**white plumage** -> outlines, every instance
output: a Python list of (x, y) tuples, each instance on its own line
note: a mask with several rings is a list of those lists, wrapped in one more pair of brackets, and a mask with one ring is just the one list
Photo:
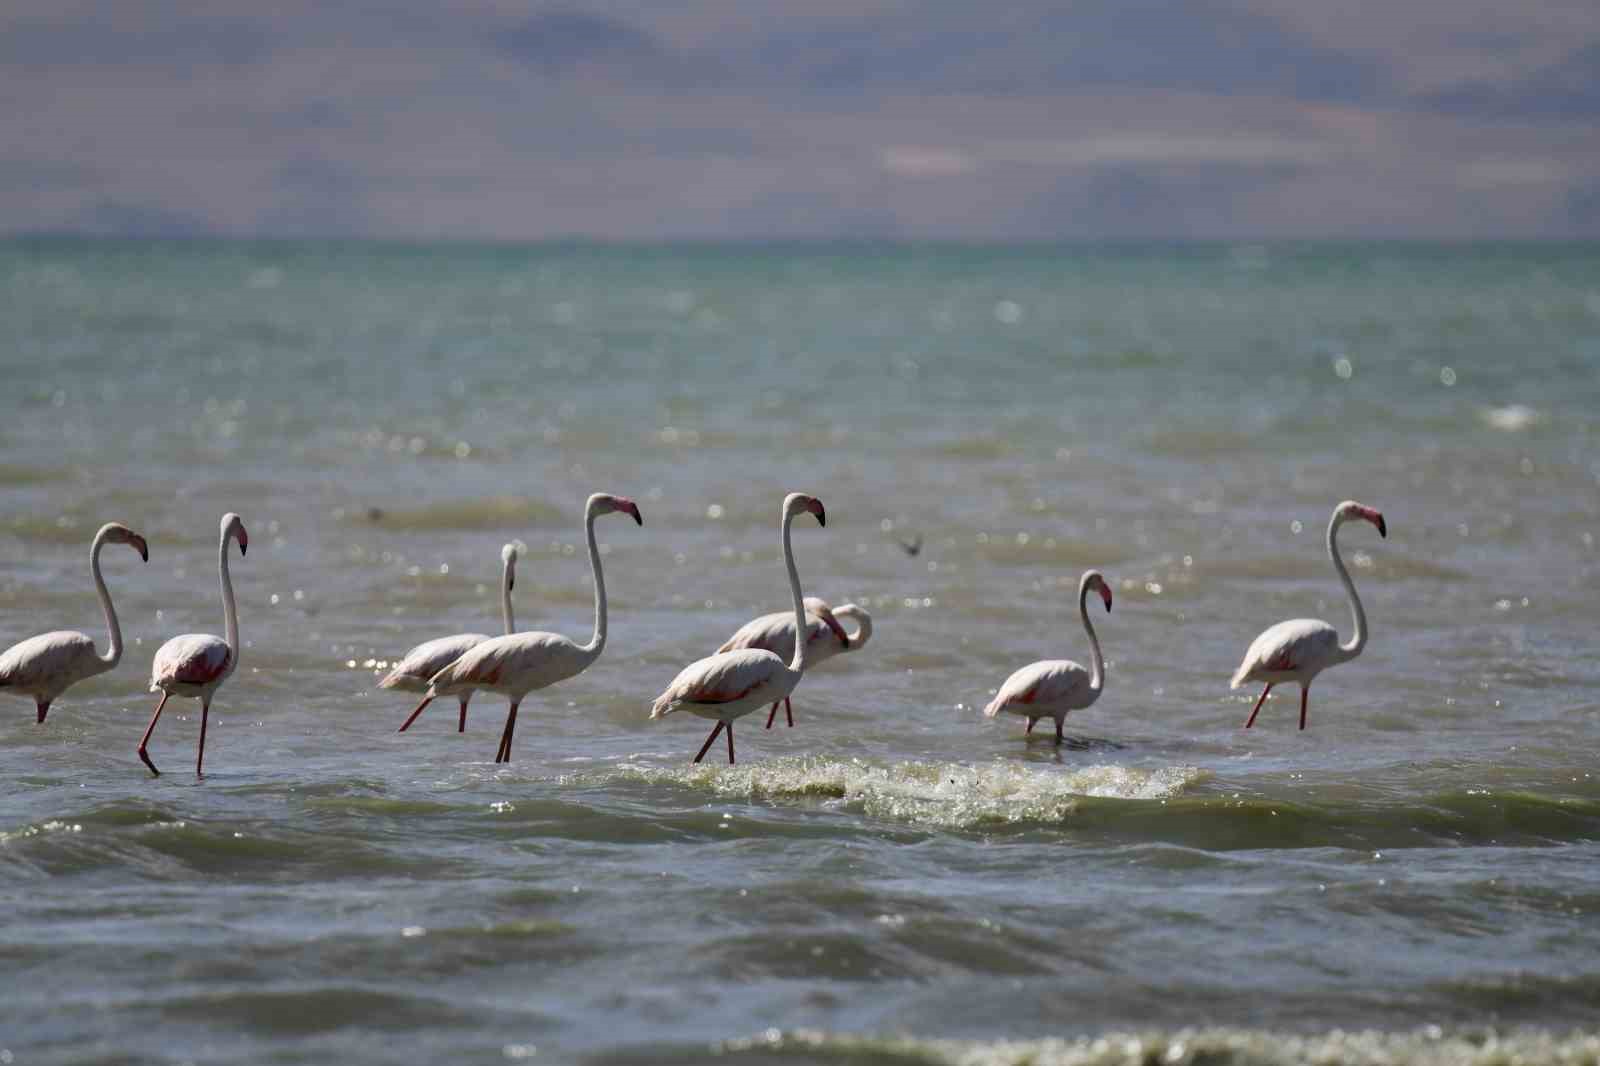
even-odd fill
[(197, 751), (196, 773), (203, 776), (203, 759), (210, 703), (216, 690), (237, 669), (240, 645), (235, 601), (228, 566), (228, 548), (231, 540), (237, 540), (242, 557), (248, 550), (248, 534), (239, 516), (230, 512), (221, 518), (219, 541), (219, 570), (226, 636), (222, 638), (207, 634), (185, 634), (170, 639), (157, 650), (152, 663), (150, 691), (162, 694), (137, 750), (141, 759), (156, 776), (159, 772), (148, 754), (147, 746), (167, 701), (173, 695), (202, 700), (202, 722)]
[(1092, 671), (1071, 660), (1039, 661), (1019, 669), (1010, 676), (984, 710), (984, 716), (992, 718), (1003, 712), (1026, 717), (1028, 734), (1040, 718), (1052, 718), (1055, 723), (1055, 743), (1062, 743), (1064, 722), (1069, 712), (1088, 708), (1100, 697), (1104, 684), (1104, 663), (1100, 646), (1087, 611), (1087, 595), (1092, 590), (1099, 591), (1107, 610), (1111, 610), (1113, 599), (1111, 590), (1100, 571), (1089, 570), (1081, 577), (1078, 598), (1081, 618), (1091, 646)]
[(1344, 501), (1335, 508), (1327, 528), (1326, 543), (1328, 552), (1352, 605), (1354, 633), (1351, 643), (1341, 645), (1334, 627), (1317, 619), (1295, 619), (1275, 624), (1253, 640), (1230, 682), (1233, 689), (1255, 681), (1266, 684), (1243, 728), (1250, 729), (1275, 683), (1294, 681), (1301, 686), (1300, 730), (1306, 729), (1309, 685), (1326, 668), (1355, 658), (1363, 649), (1368, 637), (1365, 612), (1337, 548), (1337, 530), (1349, 519), (1358, 518), (1373, 523), (1382, 537), (1386, 537), (1386, 522), (1381, 512), (1353, 501)]
[(559, 634), (537, 631), (521, 632), (485, 639), (432, 677), (425, 696), (412, 718), (433, 699), (443, 695), (469, 696), (474, 690), (485, 689), (508, 696), (509, 709), (495, 763), (509, 762), (519, 704), (527, 694), (579, 674), (599, 658), (606, 642), (607, 610), (603, 572), (594, 533), (594, 521), (598, 515), (619, 512), (630, 515), (642, 527), (642, 517), (635, 502), (627, 498), (598, 492), (588, 499), (585, 511), (585, 530), (595, 591), (595, 628), (591, 640), (582, 646)]
[[(653, 703), (650, 718), (657, 719), (681, 710), (718, 722), (693, 761), (699, 763), (721, 730), (728, 730), (729, 764), (735, 762), (732, 723), (738, 718), (766, 704), (779, 702), (788, 697), (802, 678), (807, 658), (807, 641), (794, 642), (793, 659), (787, 664), (770, 650), (749, 648), (719, 652), (686, 666)], [(790, 530), (795, 515), (809, 512), (816, 516), (821, 526), (827, 524), (822, 501), (806, 494), (792, 493), (784, 501), (781, 524), (783, 554), (790, 582), (793, 605), (791, 617), (795, 634), (805, 626), (805, 611), (792, 549)]]
[[(379, 683), (380, 688), (420, 693), (427, 692), (433, 677), (476, 645), (491, 638), (487, 634), (465, 633), (433, 639), (411, 648)], [(511, 596), (515, 583), (515, 568), (519, 547), (513, 543), (506, 543), (501, 552), (503, 571), (501, 587), (504, 634), (516, 632)], [(460, 694), (458, 732), (464, 732), (470, 691)], [(403, 733), (408, 729), (423, 708), (419, 708), (396, 730)]]
[(108, 626), (108, 652), (103, 656), (96, 652), (92, 638), (79, 631), (55, 631), (28, 638), (0, 653), (0, 691), (11, 691), (34, 698), (38, 722), (44, 724), (51, 703), (73, 684), (112, 669), (119, 663), (123, 648), (119, 623), (100, 569), (99, 553), (105, 543), (128, 543), (148, 562), (148, 548), (145, 539), (121, 523), (108, 523), (98, 530), (90, 545), (91, 572)]
[[(863, 608), (850, 602), (835, 609), (819, 597), (806, 597), (803, 602), (807, 624), (807, 662), (812, 668), (839, 654), (857, 651), (869, 641), (873, 632), (871, 615)], [(793, 656), (795, 621), (791, 611), (763, 615), (746, 623), (717, 650), (723, 652), (745, 649), (765, 649), (785, 661)], [(839, 619), (851, 619), (857, 623), (855, 635), (847, 634)], [(792, 708), (786, 696), (783, 701), (789, 727), (793, 726)], [(766, 728), (771, 728), (779, 704), (773, 703)]]

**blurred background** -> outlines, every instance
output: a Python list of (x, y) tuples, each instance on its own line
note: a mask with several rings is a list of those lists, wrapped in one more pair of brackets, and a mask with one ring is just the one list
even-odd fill
[(332, 5), (296, 0), (266, 6), (229, 0), (194, 7), (155, 1), (15, 0), (0, 15), (0, 231), (65, 231), (104, 234), (548, 238), (785, 238), (1562, 237), (1600, 234), (1600, 9), (1590, 0), (1357, 0), (1332, 6), (1312, 0), (1027, 0), (999, 6), (958, 2), (710, 0), (542, 4), (501, 0)]

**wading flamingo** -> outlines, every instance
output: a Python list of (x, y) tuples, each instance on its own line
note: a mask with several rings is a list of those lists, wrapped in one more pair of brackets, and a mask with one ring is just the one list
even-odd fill
[(248, 535), (240, 517), (230, 511), (221, 518), (219, 544), (219, 572), (224, 613), (225, 640), (209, 634), (185, 634), (170, 639), (159, 648), (153, 659), (150, 691), (163, 693), (137, 749), (140, 758), (156, 776), (160, 773), (148, 755), (147, 745), (167, 700), (174, 695), (201, 699), (202, 721), (197, 751), (196, 774), (203, 777), (203, 759), (209, 708), (214, 691), (237, 669), (240, 647), (235, 600), (228, 567), (229, 540), (237, 540), (242, 557), (247, 553)]
[[(490, 638), (485, 634), (467, 633), (433, 639), (412, 648), (379, 683), (380, 688), (419, 693), (427, 692), (432, 677), (471, 648)], [(505, 635), (515, 633), (514, 616), (511, 594), (514, 587), (518, 550), (516, 544), (508, 543), (502, 547), (503, 574), (502, 579), (502, 611)], [(458, 732), (464, 732), (470, 691), (459, 693), (459, 717)], [(396, 731), (405, 732), (421, 711), (419, 706)]]
[(1344, 501), (1334, 509), (1326, 533), (1327, 552), (1350, 599), (1353, 613), (1354, 635), (1349, 643), (1340, 645), (1335, 629), (1323, 620), (1298, 619), (1281, 622), (1264, 631), (1253, 641), (1232, 678), (1231, 687), (1235, 689), (1252, 682), (1265, 682), (1265, 687), (1243, 727), (1249, 730), (1268, 695), (1276, 683), (1294, 681), (1301, 687), (1300, 730), (1306, 729), (1308, 689), (1315, 677), (1326, 668), (1355, 658), (1363, 650), (1368, 638), (1366, 616), (1351, 579), (1339, 553), (1336, 538), (1339, 528), (1348, 520), (1358, 518), (1372, 523), (1386, 539), (1386, 522), (1381, 512), (1354, 501)]
[(480, 688), (508, 696), (509, 710), (495, 762), (509, 763), (518, 707), (526, 695), (577, 675), (596, 661), (605, 647), (607, 630), (607, 602), (602, 570), (593, 527), (597, 516), (615, 512), (629, 514), (642, 527), (642, 517), (636, 504), (628, 498), (598, 492), (587, 500), (584, 523), (595, 593), (595, 627), (591, 640), (582, 646), (556, 633), (529, 631), (485, 639), (432, 677), (424, 699), (413, 716), (434, 699), (444, 695), (467, 695)]
[[(806, 597), (803, 602), (807, 617), (807, 636), (809, 666), (814, 667), (840, 653), (858, 650), (870, 640), (873, 631), (870, 613), (852, 602), (835, 609), (818, 597)], [(778, 612), (759, 617), (745, 624), (718, 649), (719, 653), (751, 648), (764, 649), (787, 661), (793, 655), (795, 626), (791, 612)], [(854, 619), (858, 625), (854, 636), (849, 635), (838, 621), (842, 618)], [(789, 727), (793, 726), (792, 708), (787, 695), (782, 701)], [(772, 727), (779, 704), (774, 702), (765, 728)]]
[(120, 523), (108, 523), (98, 531), (92, 541), (90, 554), (91, 572), (109, 630), (108, 649), (104, 656), (96, 652), (92, 638), (78, 631), (54, 631), (29, 638), (0, 653), (0, 689), (34, 697), (38, 723), (43, 724), (53, 701), (76, 682), (114, 669), (120, 661), (123, 649), (120, 627), (100, 566), (100, 551), (106, 542), (132, 545), (144, 561), (148, 562), (148, 548), (145, 538)]
[[(727, 730), (729, 764), (734, 764), (733, 721), (763, 705), (774, 704), (787, 698), (801, 680), (806, 664), (808, 641), (796, 641), (792, 660), (787, 664), (770, 650), (751, 648), (717, 653), (697, 661), (684, 668), (653, 704), (650, 717), (658, 719), (681, 709), (718, 722), (692, 762), (699, 763), (720, 732)], [(820, 525), (826, 526), (824, 506), (816, 497), (794, 492), (784, 499), (781, 528), (783, 554), (793, 599), (792, 619), (795, 633), (805, 628), (805, 611), (791, 544), (791, 526), (795, 515), (808, 512), (816, 516)]]
[(1040, 718), (1052, 718), (1055, 723), (1055, 744), (1062, 744), (1064, 722), (1069, 712), (1090, 707), (1102, 693), (1104, 684), (1104, 663), (1101, 648), (1087, 610), (1087, 597), (1091, 590), (1098, 591), (1108, 612), (1112, 609), (1112, 591), (1100, 571), (1090, 569), (1080, 579), (1078, 599), (1081, 618), (1091, 646), (1092, 672), (1075, 662), (1064, 660), (1039, 661), (1019, 669), (1010, 676), (984, 710), (984, 716), (992, 718), (1003, 712), (1027, 717), (1027, 734)]

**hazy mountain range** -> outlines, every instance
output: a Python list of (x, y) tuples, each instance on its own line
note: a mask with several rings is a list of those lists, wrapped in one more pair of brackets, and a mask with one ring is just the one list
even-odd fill
[(724, 0), (547, 4), (498, 1), (262, 4), (13, 0), (0, 15), (0, 232), (488, 238), (1139, 238), (1600, 236), (1600, 5), (1591, 0), (1346, 0), (1018, 0), (1014, 3)]

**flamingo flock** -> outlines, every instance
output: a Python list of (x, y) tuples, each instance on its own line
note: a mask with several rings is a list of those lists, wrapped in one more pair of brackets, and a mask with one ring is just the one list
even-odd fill
[[(779, 534), (793, 609), (756, 618), (739, 629), (715, 653), (686, 665), (652, 703), (649, 718), (658, 719), (682, 711), (716, 723), (692, 761), (700, 763), (720, 736), (725, 733), (729, 765), (735, 762), (733, 727), (737, 720), (770, 704), (766, 728), (771, 729), (781, 704), (789, 727), (795, 725), (790, 698), (809, 667), (863, 648), (873, 635), (872, 616), (861, 606), (804, 597), (792, 545), (793, 520), (808, 513), (824, 528), (827, 516), (820, 498), (793, 492), (783, 500)], [(432, 639), (409, 650), (378, 685), (424, 697), (397, 730), (405, 733), (430, 702), (454, 695), (459, 703), (458, 731), (465, 732), (468, 702), (480, 689), (507, 697), (508, 709), (494, 763), (510, 763), (519, 706), (528, 695), (579, 675), (598, 660), (607, 642), (607, 598), (594, 524), (601, 515), (621, 513), (644, 525), (640, 508), (628, 497), (598, 492), (587, 499), (583, 522), (595, 595), (594, 631), (584, 644), (553, 632), (516, 630), (512, 602), (518, 547), (508, 543), (502, 550), (502, 635), (466, 633)], [(1370, 523), (1386, 538), (1387, 525), (1381, 512), (1353, 500), (1335, 507), (1327, 529), (1327, 552), (1350, 600), (1354, 635), (1342, 644), (1333, 626), (1321, 620), (1297, 619), (1274, 624), (1253, 640), (1232, 679), (1232, 686), (1265, 685), (1243, 727), (1250, 730), (1274, 685), (1292, 681), (1300, 684), (1300, 730), (1306, 729), (1309, 686), (1323, 670), (1358, 657), (1368, 641), (1367, 617), (1338, 549), (1337, 534), (1351, 519)], [(54, 631), (29, 638), (0, 653), (0, 689), (33, 698), (40, 726), (54, 702), (77, 682), (112, 671), (123, 653), (122, 633), (101, 569), (101, 549), (108, 543), (128, 544), (148, 563), (148, 542), (125, 524), (104, 524), (90, 543), (90, 569), (108, 628), (107, 652), (100, 654), (90, 636), (78, 631)], [(228, 512), (219, 526), (218, 565), (225, 635), (187, 634), (168, 639), (153, 657), (149, 691), (162, 693), (136, 752), (154, 776), (160, 773), (148, 753), (148, 744), (170, 697), (199, 698), (202, 713), (195, 769), (203, 777), (207, 720), (214, 693), (237, 671), (241, 647), (237, 611), (229, 570), (230, 544), (245, 557), (250, 539), (240, 516)], [(1090, 650), (1090, 667), (1068, 660), (1040, 660), (1013, 672), (982, 711), (990, 719), (1004, 713), (1025, 718), (1027, 735), (1042, 718), (1054, 721), (1054, 743), (1062, 743), (1067, 715), (1092, 706), (1105, 691), (1105, 659), (1089, 613), (1089, 594), (1097, 593), (1108, 613), (1114, 604), (1111, 586), (1099, 570), (1090, 569), (1079, 580), (1078, 609)], [(854, 622), (853, 634), (840, 620)]]

